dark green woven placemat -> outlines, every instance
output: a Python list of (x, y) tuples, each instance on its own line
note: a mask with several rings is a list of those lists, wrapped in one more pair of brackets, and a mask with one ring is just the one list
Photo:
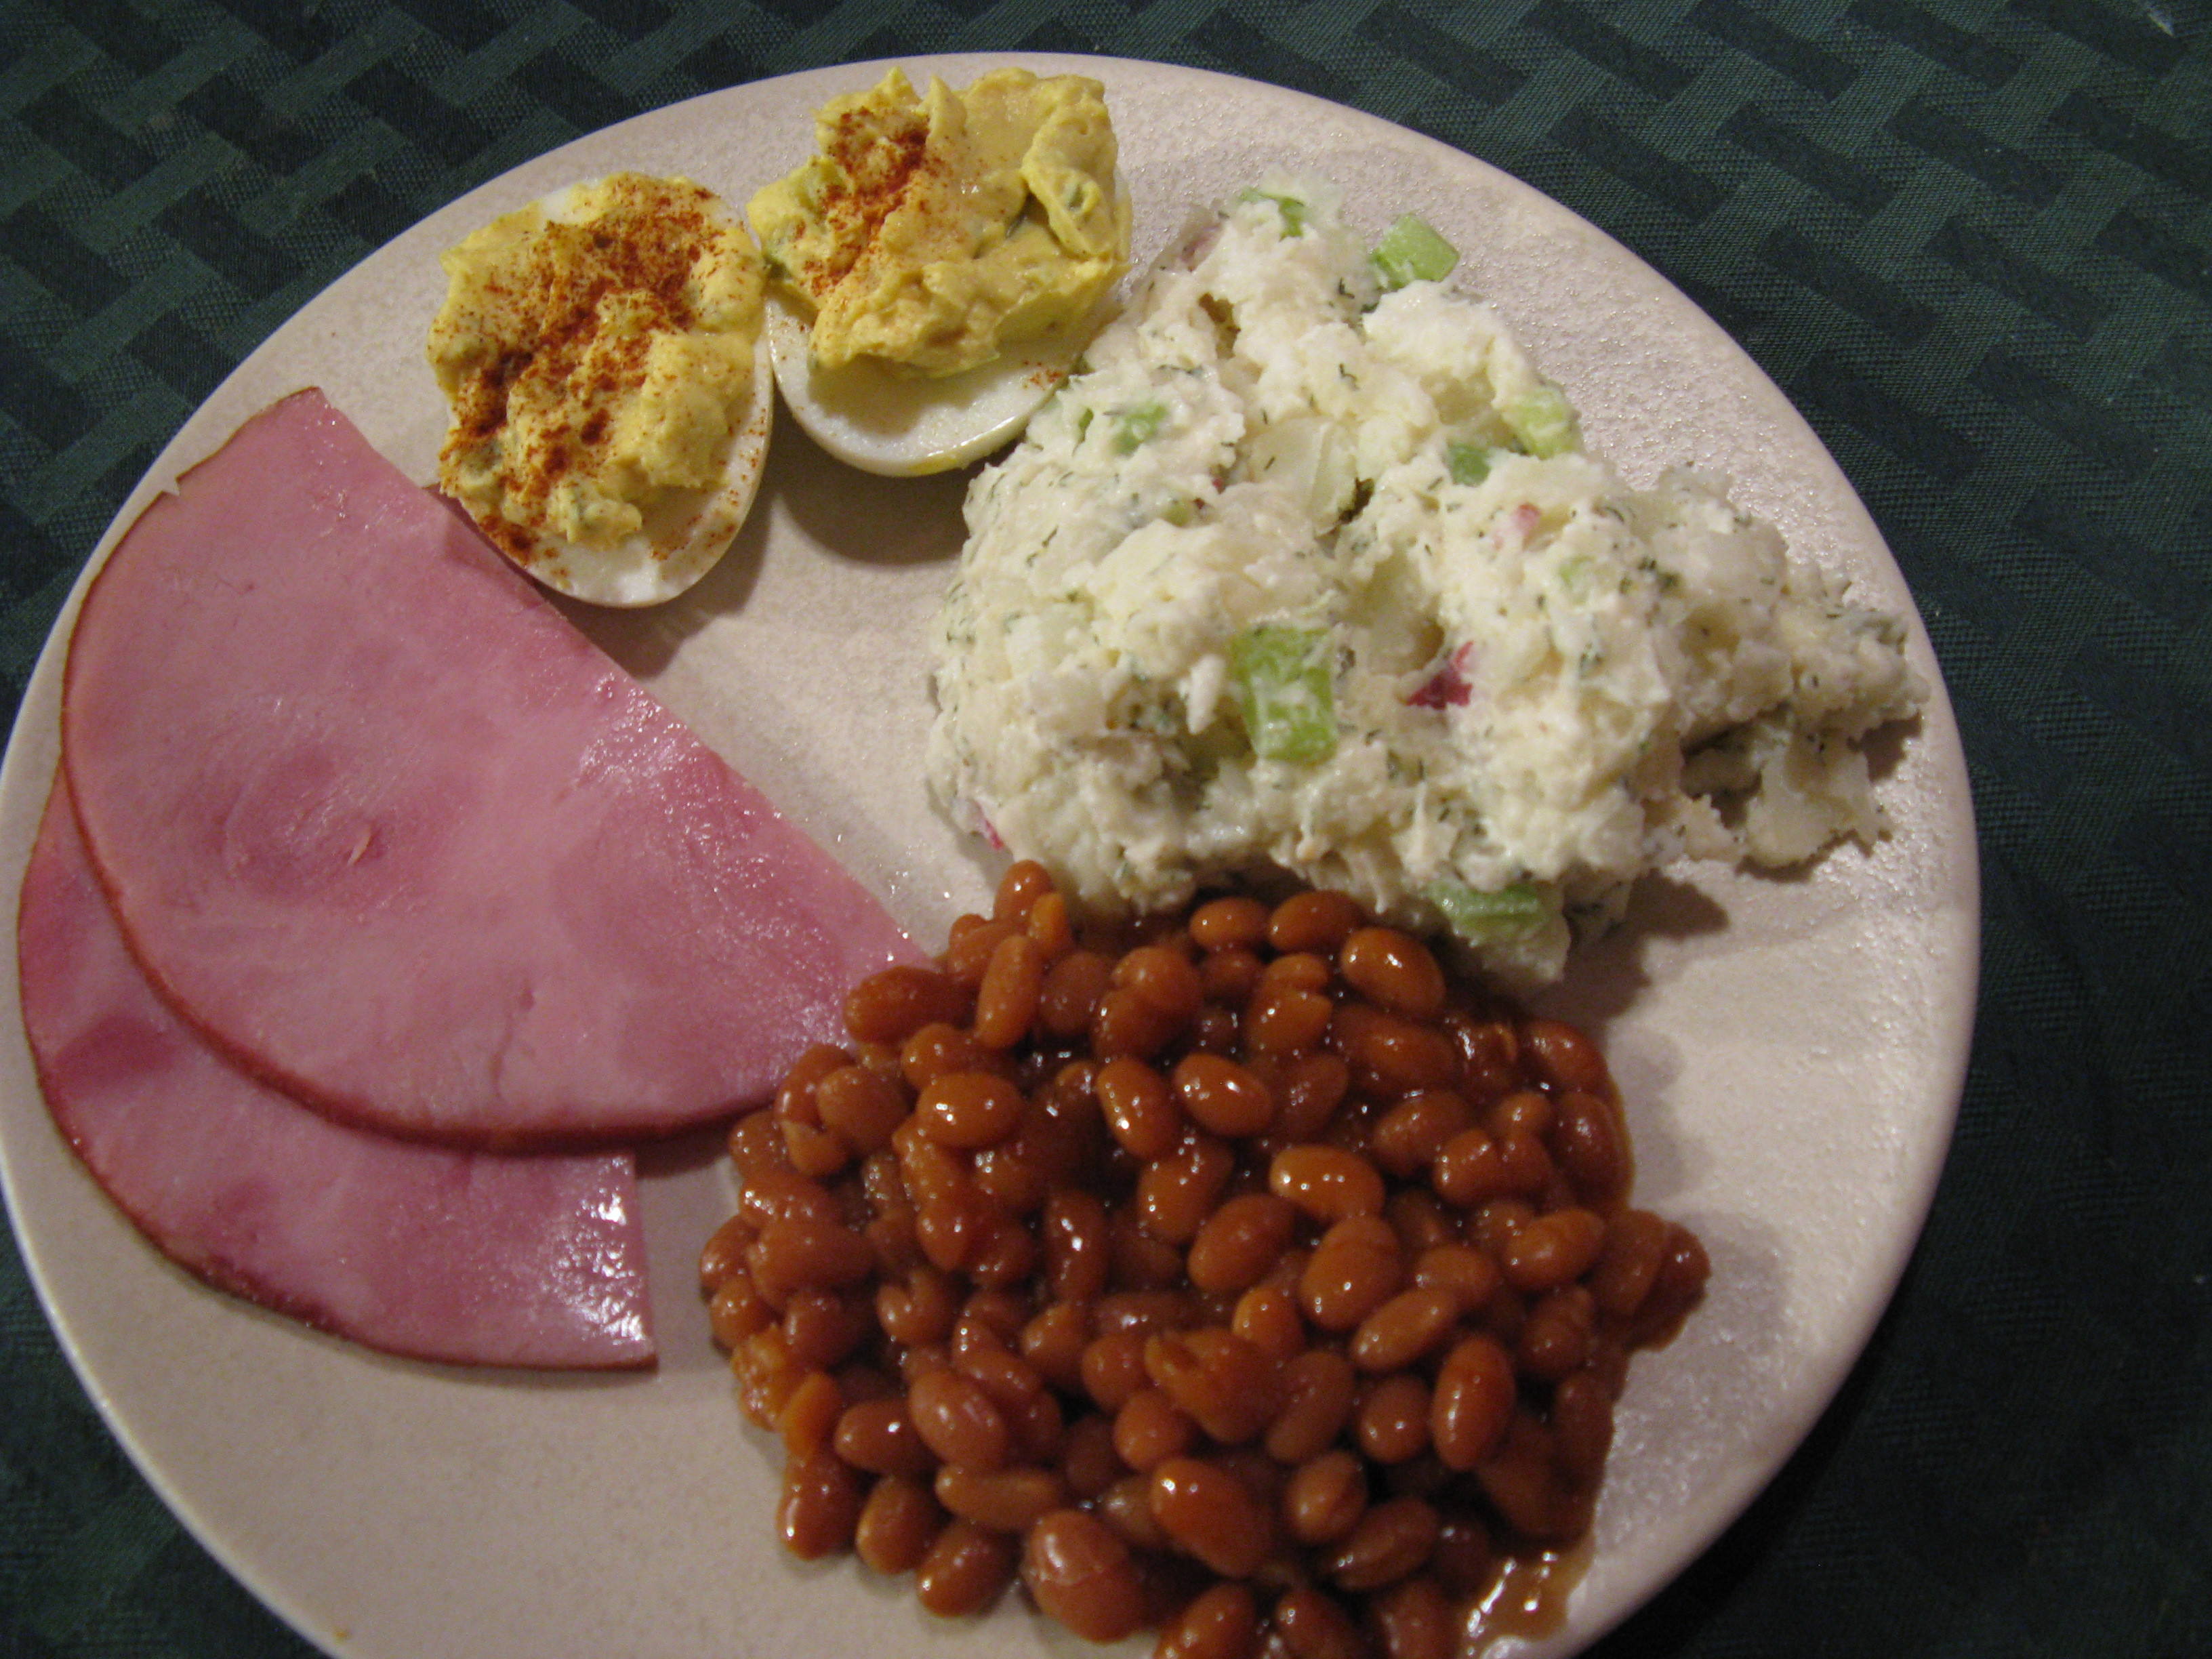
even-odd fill
[[(1925, 614), (1960, 714), (1980, 817), (1986, 912), (1983, 1000), (1959, 1136), (1920, 1253), (1867, 1357), (1802, 1453), (1720, 1546), (1605, 1647), (1608, 1655), (2183, 1655), (2212, 1650), (2212, 1207), (2200, 1194), (2212, 1158), (2212, 55), (2203, 0), (1665, 0), (1485, 4), (924, 0), (920, 3), (276, 0), (6, 0), (0, 20), (0, 671), (12, 707), (64, 592), (129, 488), (200, 398), (284, 317), (395, 231), (519, 160), (635, 112), (735, 82), (844, 60), (969, 48), (1094, 52), (1224, 69), (1333, 97), (1425, 131), (1524, 177), (1629, 244), (1694, 296), (1759, 360), (1821, 433), (1880, 521)], [(0, 1268), (0, 1656), (298, 1656), (307, 1651), (185, 1538), (116, 1449), (61, 1361), (11, 1249)]]

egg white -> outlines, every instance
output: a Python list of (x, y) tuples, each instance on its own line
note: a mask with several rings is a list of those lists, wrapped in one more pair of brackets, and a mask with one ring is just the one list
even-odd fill
[(1036, 409), (1066, 380), (1073, 365), (1096, 331), (1097, 318), (1073, 330), (1025, 343), (978, 368), (950, 376), (927, 378), (904, 374), (864, 357), (835, 368), (824, 368), (814, 360), (810, 345), (811, 323), (792, 301), (771, 290), (767, 304), (764, 331), (779, 387), (792, 417), (830, 455), (860, 470), (890, 477), (915, 477), (954, 468), (991, 453), (1018, 436)]
[[(717, 483), (708, 488), (660, 489), (637, 532), (609, 547), (587, 546), (542, 532), (535, 538), (535, 556), (517, 564), (535, 580), (569, 597), (609, 607), (635, 608), (664, 603), (690, 588), (719, 562), (750, 510), (764, 465), (775, 404), (774, 367), (763, 331), (754, 340), (751, 374)], [(538, 205), (550, 221), (575, 223), (584, 219), (579, 199), (590, 180), (546, 196)], [(723, 216), (742, 228), (743, 221), (723, 204)]]

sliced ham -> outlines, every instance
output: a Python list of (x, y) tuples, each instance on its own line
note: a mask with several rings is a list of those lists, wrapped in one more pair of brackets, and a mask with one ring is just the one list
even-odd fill
[(131, 951), (163, 997), (236, 1063), (334, 1117), (398, 1134), (481, 1147), (608, 1144), (691, 1125), (762, 1099), (806, 1044), (838, 1038), (841, 997), (857, 978), (918, 953), (870, 896), (545, 601), (463, 521), (386, 463), (319, 392), (303, 392), (256, 416), (128, 531), (85, 599), (66, 665), (63, 757), (90, 855)]
[(22, 887), (18, 943), (25, 1025), (44, 1091), (58, 1126), (116, 1204), (173, 1260), (216, 1285), (386, 1352), (453, 1363), (538, 1367), (622, 1367), (651, 1363), (644, 1249), (629, 1154), (495, 1156), (406, 1143), (336, 1124), (246, 1077), (219, 1056), (155, 996), (129, 954), (86, 860), (62, 785), (51, 798)]

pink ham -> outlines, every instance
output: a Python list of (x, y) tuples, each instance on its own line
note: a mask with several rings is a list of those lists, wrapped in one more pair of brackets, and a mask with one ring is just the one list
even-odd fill
[(860, 976), (917, 952), (871, 897), (647, 693), (575, 630), (464, 522), (386, 464), (318, 392), (299, 392), (255, 417), (129, 530), (86, 598), (66, 665), (63, 756), (88, 847), (131, 950), (164, 998), (238, 1064), (337, 1118), (398, 1134), (482, 1147), (605, 1144), (682, 1127), (761, 1100), (807, 1043), (839, 1037), (842, 994)]
[(629, 1154), (495, 1156), (404, 1143), (334, 1124), (240, 1073), (171, 1014), (135, 967), (87, 862), (63, 786), (57, 784), (25, 877), (18, 939), (24, 1020), (44, 1091), (58, 1127), (117, 1205), (173, 1261), (218, 1286), (386, 1352), (454, 1363), (541, 1367), (620, 1367), (651, 1363), (644, 1257)]

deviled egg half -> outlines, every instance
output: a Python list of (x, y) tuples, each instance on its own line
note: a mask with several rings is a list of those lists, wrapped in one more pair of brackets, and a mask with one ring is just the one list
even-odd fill
[(778, 385), (793, 416), (828, 453), (860, 469), (909, 477), (961, 465), (1008, 443), (1066, 375), (1109, 312), (1111, 292), (1127, 268), (1132, 211), (1100, 83), (1079, 75), (1040, 77), (1020, 69), (995, 70), (959, 92), (933, 78), (920, 95), (896, 67), (874, 88), (831, 100), (817, 115), (817, 153), (793, 173), (756, 194), (748, 210), (769, 270), (767, 331)]
[(431, 330), (427, 354), (453, 413), (440, 459), (440, 483), (501, 551), (532, 577), (562, 593), (604, 605), (636, 607), (667, 600), (690, 586), (720, 559), (750, 507), (763, 465), (775, 404), (770, 353), (762, 349), (763, 271), (758, 251), (739, 218), (714, 193), (686, 179), (620, 173), (572, 186), (491, 222), (441, 256), (449, 292)]

